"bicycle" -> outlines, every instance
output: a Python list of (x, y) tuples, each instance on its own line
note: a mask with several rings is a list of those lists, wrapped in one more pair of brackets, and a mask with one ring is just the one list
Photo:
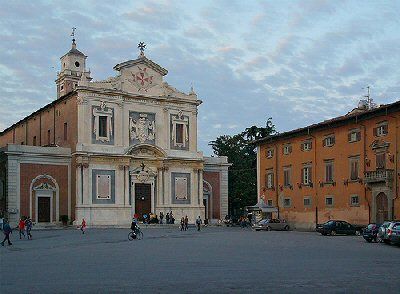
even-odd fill
[(135, 240), (139, 240), (143, 239), (143, 233), (140, 228), (136, 228), (136, 230), (135, 231), (131, 231), (128, 235), (128, 240), (130, 241)]

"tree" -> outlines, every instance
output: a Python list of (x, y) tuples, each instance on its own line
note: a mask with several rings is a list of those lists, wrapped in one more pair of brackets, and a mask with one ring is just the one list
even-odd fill
[(275, 128), (271, 118), (268, 118), (264, 127), (251, 126), (240, 133), (235, 135), (224, 135), (220, 136), (215, 140), (208, 143), (212, 148), (215, 155), (228, 157), (228, 162), (233, 164), (229, 170), (229, 179), (228, 183), (229, 199), (229, 214), (238, 214), (245, 206), (254, 205), (257, 200), (257, 178), (256, 145), (253, 141), (276, 133)]

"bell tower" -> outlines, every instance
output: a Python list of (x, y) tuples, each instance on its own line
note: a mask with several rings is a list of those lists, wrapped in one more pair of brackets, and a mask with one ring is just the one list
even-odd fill
[(87, 72), (85, 66), (87, 56), (80, 51), (76, 48), (75, 31), (74, 27), (71, 35), (72, 39), (72, 45), (70, 51), (68, 52), (60, 58), (61, 62), (61, 71), (57, 73), (56, 86), (57, 84), (57, 99), (73, 91), (77, 87), (83, 73), (90, 81), (90, 72)]

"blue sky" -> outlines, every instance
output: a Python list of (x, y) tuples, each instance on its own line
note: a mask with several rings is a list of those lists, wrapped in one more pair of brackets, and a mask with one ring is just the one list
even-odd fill
[(96, 80), (115, 75), (112, 68), (115, 64), (138, 57), (137, 42), (144, 41), (147, 45), (146, 56), (169, 70), (166, 80), (180, 90), (189, 91), (192, 82), (202, 103), (199, 113), (199, 149), (208, 154), (212, 153), (207, 143), (222, 134), (234, 134), (252, 125), (263, 126), (268, 117), (272, 117), (278, 131), (285, 131), (344, 114), (352, 109), (365, 92), (364, 87), (370, 84), (373, 98), (379, 105), (400, 100), (400, 1), (199, 1), (114, 1), (69, 1), (0, 1), (0, 105), (0, 131), (53, 100), (56, 94), (55, 81), (60, 57), (70, 49), (70, 29), (76, 26), (78, 48), (88, 56), (87, 64)]

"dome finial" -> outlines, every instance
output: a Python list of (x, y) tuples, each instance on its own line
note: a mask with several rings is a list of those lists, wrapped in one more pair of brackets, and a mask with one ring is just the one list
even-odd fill
[(143, 57), (144, 55), (144, 51), (146, 47), (146, 44), (143, 42), (139, 42), (138, 47), (138, 48), (140, 51), (140, 57)]

